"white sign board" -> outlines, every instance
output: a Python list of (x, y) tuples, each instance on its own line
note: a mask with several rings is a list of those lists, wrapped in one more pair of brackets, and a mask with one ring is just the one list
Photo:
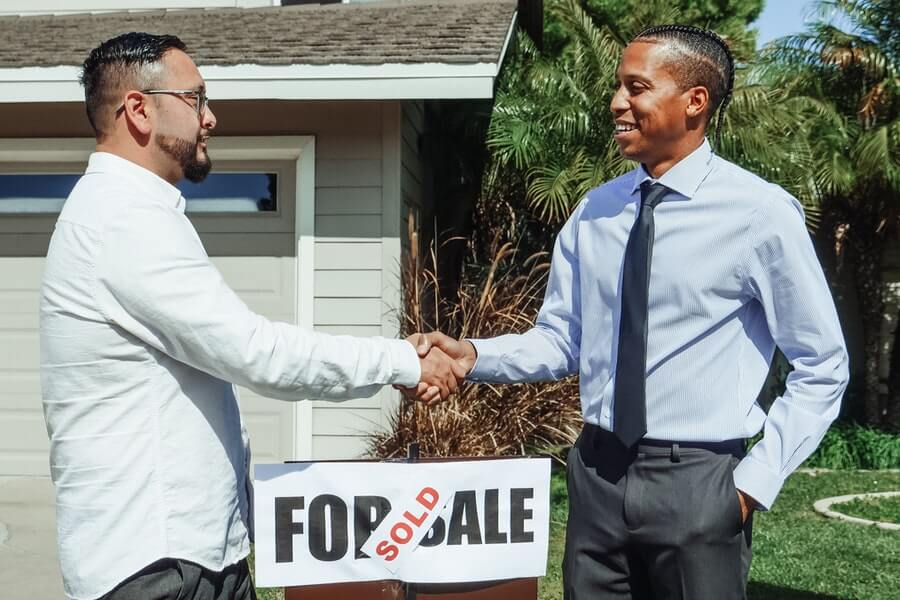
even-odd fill
[(454, 462), (386, 463), (375, 462), (263, 464), (256, 466), (254, 499), (256, 584), (264, 588), (392, 579), (415, 583), (454, 583), (544, 576), (549, 538), (549, 499), (550, 459), (516, 458)]

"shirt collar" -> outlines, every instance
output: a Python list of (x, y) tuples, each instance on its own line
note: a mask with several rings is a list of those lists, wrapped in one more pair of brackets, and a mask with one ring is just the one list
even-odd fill
[(167, 206), (171, 206), (184, 213), (185, 207), (185, 202), (179, 189), (149, 170), (135, 163), (120, 156), (106, 152), (95, 152), (90, 155), (86, 173), (112, 173), (118, 175), (123, 175), (135, 181), (144, 189), (150, 192), (152, 196)]
[(632, 194), (640, 188), (641, 183), (648, 179), (658, 182), (670, 189), (689, 199), (693, 197), (702, 182), (709, 173), (712, 167), (712, 158), (713, 154), (708, 140), (704, 138), (703, 143), (696, 149), (673, 166), (657, 180), (650, 175), (642, 163), (636, 170), (632, 190)]

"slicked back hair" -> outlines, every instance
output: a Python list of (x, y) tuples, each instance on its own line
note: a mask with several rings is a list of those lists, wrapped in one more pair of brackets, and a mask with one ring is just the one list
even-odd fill
[(734, 81), (734, 58), (726, 42), (714, 32), (689, 25), (675, 24), (667, 24), (648, 28), (639, 33), (632, 41), (659, 43), (666, 44), (674, 55), (669, 62), (669, 66), (678, 83), (685, 89), (695, 86), (703, 86), (708, 90), (710, 98), (709, 123), (718, 109), (715, 132), (715, 145), (719, 148), (725, 111), (732, 97)]
[(93, 49), (84, 62), (80, 81), (84, 87), (87, 116), (98, 139), (102, 138), (109, 119), (113, 117), (122, 93), (129, 89), (145, 89), (155, 87), (160, 76), (160, 62), (166, 52), (173, 49), (186, 51), (185, 45), (177, 36), (132, 32), (109, 39)]

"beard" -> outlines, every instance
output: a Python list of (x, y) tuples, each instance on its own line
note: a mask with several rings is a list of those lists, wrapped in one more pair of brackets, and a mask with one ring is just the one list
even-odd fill
[(207, 153), (203, 153), (204, 159), (198, 159), (198, 141), (191, 142), (187, 140), (163, 134), (157, 134), (154, 139), (157, 146), (177, 162), (181, 167), (185, 178), (194, 183), (198, 183), (204, 180), (212, 168), (212, 163)]

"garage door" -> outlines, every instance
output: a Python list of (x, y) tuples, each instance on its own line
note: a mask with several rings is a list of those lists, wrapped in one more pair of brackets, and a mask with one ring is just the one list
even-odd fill
[[(21, 179), (23, 171), (46, 182), (58, 179), (60, 189), (70, 185), (60, 173), (40, 173), (44, 165), (0, 166), (0, 207), (0, 303), (0, 475), (49, 475), (48, 458), (49, 446), (41, 408), (39, 376), (38, 297), (49, 231), (62, 200), (46, 188)], [(189, 212), (212, 259), (227, 281), (251, 309), (273, 320), (295, 322), (296, 245), (294, 241), (294, 168), (291, 162), (218, 164), (206, 188), (185, 187)], [(241, 409), (250, 433), (255, 462), (272, 462), (292, 458), (294, 448), (295, 404), (262, 398), (246, 390), (240, 390)], [(262, 181), (265, 189), (253, 195), (241, 194), (239, 181)], [(35, 214), (24, 214), (23, 204)]]

